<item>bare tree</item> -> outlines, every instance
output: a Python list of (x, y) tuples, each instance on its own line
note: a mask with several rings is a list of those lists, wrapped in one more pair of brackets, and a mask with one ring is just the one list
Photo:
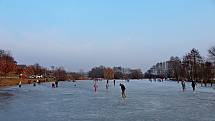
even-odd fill
[(208, 50), (208, 51), (210, 59), (212, 59), (215, 63), (215, 46), (214, 46), (212, 47)]
[(107, 79), (113, 79), (114, 77), (114, 70), (110, 68), (105, 68), (104, 71), (104, 78)]
[(16, 61), (13, 60), (15, 59), (11, 56), (10, 52), (4, 51), (5, 50), (0, 50), (0, 75), (5, 76), (5, 77), (10, 73), (14, 72), (16, 68)]
[(181, 75), (182, 73), (181, 72), (182, 66), (180, 58), (176, 56), (177, 57), (172, 57), (174, 56), (170, 57), (168, 69), (168, 73), (170, 73), (168, 75), (172, 78), (173, 78), (178, 81), (179, 79), (180, 77), (181, 79)]
[(59, 67), (58, 69), (57, 67), (54, 73), (54, 77), (55, 76), (57, 80), (61, 80), (62, 81), (67, 79), (67, 74), (64, 68), (63, 67)]
[[(212, 64), (213, 68), (211, 69), (211, 73), (213, 73), (213, 79), (215, 76), (215, 45), (213, 46), (208, 50), (209, 54), (209, 58), (214, 62), (212, 63), (213, 65)], [(211, 84), (212, 84), (212, 83), (211, 82)]]
[(185, 57), (184, 55), (183, 62), (184, 64), (188, 75), (188, 79), (195, 80), (200, 80), (201, 76), (200, 78), (201, 73), (200, 75), (201, 71), (200, 72), (202, 63), (204, 63), (204, 61), (202, 57), (197, 49), (193, 48)]

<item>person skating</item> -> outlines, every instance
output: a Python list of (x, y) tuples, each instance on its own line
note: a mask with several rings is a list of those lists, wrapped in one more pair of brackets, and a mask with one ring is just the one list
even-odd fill
[(125, 88), (126, 89), (124, 85), (120, 83), (121, 90), (121, 94), (122, 98), (126, 98), (125, 92)]
[(195, 90), (196, 82), (192, 80), (191, 85), (193, 89), (194, 92)]
[(181, 81), (181, 83), (183, 91), (185, 90), (185, 81), (183, 81), (185, 80)]

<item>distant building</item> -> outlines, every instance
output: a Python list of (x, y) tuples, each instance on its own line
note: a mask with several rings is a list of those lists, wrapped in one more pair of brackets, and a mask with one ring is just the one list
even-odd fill
[(146, 72), (147, 74), (157, 76), (167, 77), (168, 73), (169, 63), (169, 61), (165, 61), (167, 62), (161, 62), (154, 65)]

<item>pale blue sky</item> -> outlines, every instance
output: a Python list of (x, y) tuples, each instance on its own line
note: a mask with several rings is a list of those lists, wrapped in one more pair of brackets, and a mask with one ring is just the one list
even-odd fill
[(207, 56), (207, 49), (211, 46), (215, 44), (215, 0), (0, 0), (0, 49), (11, 50), (13, 55), (19, 63), (33, 64), (37, 62), (44, 66), (48, 67), (52, 65), (63, 66), (68, 70), (78, 71), (81, 69), (88, 70), (92, 67), (101, 65), (110, 66), (121, 66), (133, 68), (139, 68), (146, 70), (151, 66), (157, 62), (167, 60), (172, 55), (181, 57), (191, 49), (198, 48), (202, 55)]

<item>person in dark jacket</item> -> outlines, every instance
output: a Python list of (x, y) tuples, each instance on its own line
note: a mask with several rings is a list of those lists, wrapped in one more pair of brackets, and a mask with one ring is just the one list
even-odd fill
[(122, 98), (126, 98), (125, 92), (125, 88), (126, 89), (124, 85), (120, 83), (121, 91), (122, 91), (121, 94)]
[(196, 82), (192, 80), (191, 85), (193, 89), (194, 92), (195, 90)]
[(181, 81), (181, 83), (183, 91), (185, 91), (185, 81), (183, 81), (185, 80)]

